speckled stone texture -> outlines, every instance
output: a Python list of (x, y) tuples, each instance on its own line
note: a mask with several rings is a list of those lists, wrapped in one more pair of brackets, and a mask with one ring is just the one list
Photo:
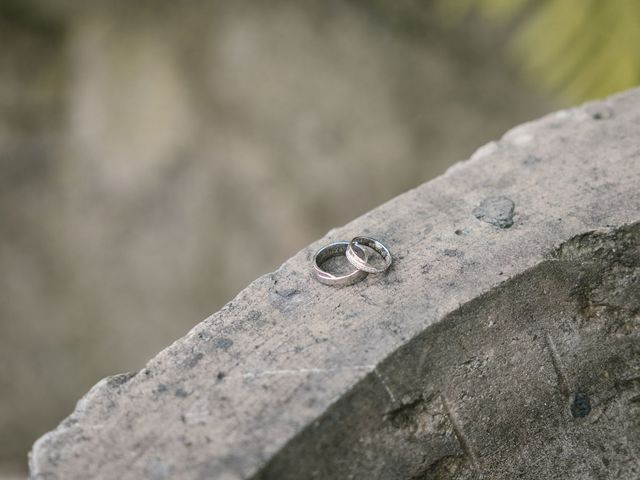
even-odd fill
[[(440, 177), (390, 201), (304, 249), (275, 272), (259, 278), (222, 309), (152, 359), (142, 371), (106, 378), (81, 399), (72, 415), (34, 444), (30, 459), (31, 477), (41, 479), (334, 479), (547, 479), (640, 478), (640, 223), (640, 90), (631, 90), (600, 103), (558, 112), (511, 130), (500, 141), (490, 143)], [(360, 232), (378, 237), (389, 245), (396, 260), (387, 275), (372, 275), (354, 286), (338, 289), (319, 284), (310, 275), (310, 260), (316, 248), (331, 240), (348, 239)], [(498, 198), (510, 199), (515, 208), (505, 218), (504, 201), (479, 220), (477, 207)]]

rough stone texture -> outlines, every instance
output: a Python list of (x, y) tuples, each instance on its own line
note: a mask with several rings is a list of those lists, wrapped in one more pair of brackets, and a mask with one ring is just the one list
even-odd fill
[[(385, 204), (304, 249), (275, 272), (258, 279), (222, 309), (152, 359), (142, 371), (108, 378), (97, 384), (78, 404), (73, 414), (34, 445), (30, 460), (32, 478), (195, 478), (240, 479), (360, 478), (441, 479), (639, 478), (640, 474), (640, 293), (640, 89), (583, 107), (562, 111), (514, 129), (444, 175)], [(319, 245), (359, 233), (376, 235), (390, 246), (396, 260), (388, 273), (340, 290), (323, 286), (310, 276), (310, 258)], [(472, 210), (484, 200), (501, 196), (511, 199), (517, 205), (512, 226), (506, 230), (476, 219)]]

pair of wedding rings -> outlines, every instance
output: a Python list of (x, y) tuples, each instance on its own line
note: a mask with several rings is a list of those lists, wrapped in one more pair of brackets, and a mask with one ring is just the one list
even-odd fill
[[(392, 257), (388, 248), (381, 242), (371, 237), (357, 236), (349, 242), (345, 241), (338, 241), (327, 245), (318, 250), (314, 256), (313, 261), (314, 270), (316, 278), (323, 284), (335, 286), (344, 286), (353, 284), (358, 282), (365, 278), (369, 273), (383, 273), (388, 269), (392, 262)], [(354, 269), (347, 274), (339, 274), (331, 273), (323, 269), (322, 266), (326, 261), (343, 254)], [(367, 248), (372, 250), (382, 257), (383, 263), (381, 266), (375, 266), (369, 263), (369, 255), (367, 252)]]

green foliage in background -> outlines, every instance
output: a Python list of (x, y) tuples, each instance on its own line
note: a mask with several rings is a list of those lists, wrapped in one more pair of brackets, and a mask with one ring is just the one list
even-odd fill
[(465, 15), (478, 14), (492, 21), (512, 26), (513, 30), (508, 48), (509, 52), (518, 62), (529, 79), (544, 89), (560, 95), (570, 101), (581, 101), (604, 96), (640, 84), (640, 0), (440, 0), (438, 4), (441, 11), (449, 18), (460, 18)]

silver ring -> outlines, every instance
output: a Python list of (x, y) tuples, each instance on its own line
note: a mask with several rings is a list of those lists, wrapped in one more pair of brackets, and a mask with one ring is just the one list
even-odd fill
[[(371, 273), (382, 273), (388, 269), (392, 262), (392, 257), (388, 248), (381, 242), (370, 237), (358, 236), (351, 240), (345, 253), (346, 257), (351, 264), (359, 270)], [(385, 262), (383, 267), (375, 267), (370, 265), (367, 258), (364, 259), (357, 255), (355, 249), (361, 246), (367, 246), (379, 254)]]
[[(343, 275), (336, 275), (323, 270), (321, 266), (326, 261), (331, 258), (345, 254), (350, 244), (346, 241), (338, 241), (327, 245), (318, 250), (314, 256), (313, 260), (315, 275), (320, 282), (327, 285), (338, 286), (344, 286), (353, 284), (362, 280), (369, 274), (365, 271), (360, 269), (355, 269), (350, 273)], [(361, 259), (359, 255), (364, 258), (365, 264), (369, 256), (364, 250), (357, 246), (358, 254), (355, 250), (353, 254), (356, 258)]]

